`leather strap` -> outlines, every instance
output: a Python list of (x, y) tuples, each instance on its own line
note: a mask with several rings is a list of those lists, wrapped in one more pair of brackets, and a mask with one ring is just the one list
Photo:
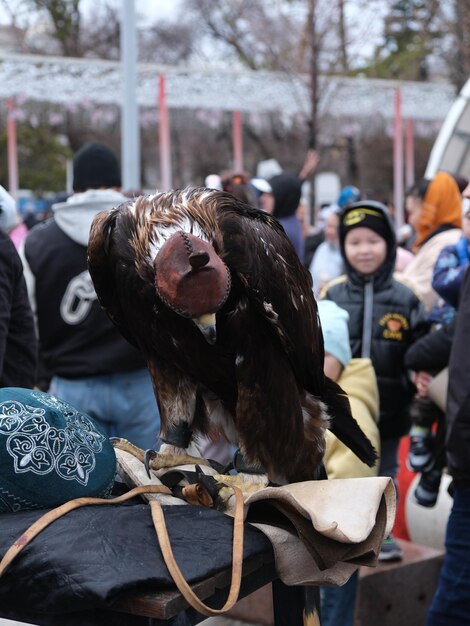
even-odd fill
[(201, 483), (197, 483), (186, 486), (181, 489), (182, 496), (189, 504), (194, 505), (198, 505), (203, 506), (209, 508), (213, 507), (213, 500), (209, 493)]
[(161, 504), (153, 499), (150, 503), (152, 518), (160, 545), (165, 563), (179, 591), (190, 605), (201, 614), (208, 616), (215, 616), (223, 614), (233, 607), (239, 596), (242, 574), (243, 554), (244, 518), (244, 503), (242, 491), (237, 487), (229, 485), (234, 491), (236, 500), (234, 522), (233, 546), (232, 551), (232, 579), (227, 601), (221, 609), (214, 609), (202, 602), (187, 583), (176, 562), (172, 551)]

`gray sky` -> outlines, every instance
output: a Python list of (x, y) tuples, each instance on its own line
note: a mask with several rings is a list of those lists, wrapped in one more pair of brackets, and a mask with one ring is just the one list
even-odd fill
[[(175, 15), (180, 4), (180, 0), (135, 0), (136, 11), (141, 14), (149, 17), (155, 20), (159, 18), (166, 19)], [(0, 23), (5, 24), (11, 22), (3, 7), (0, 1)], [(96, 5), (96, 0), (82, 0), (83, 8), (85, 12), (91, 7)], [(122, 0), (114, 0), (117, 10), (121, 5)]]
[[(135, 0), (136, 12), (150, 18), (154, 21), (158, 20), (159, 18), (164, 19), (170, 18), (175, 15), (180, 4), (180, 0)], [(96, 0), (82, 0), (84, 10), (91, 6), (96, 6)], [(121, 6), (123, 0), (114, 0), (117, 8)]]

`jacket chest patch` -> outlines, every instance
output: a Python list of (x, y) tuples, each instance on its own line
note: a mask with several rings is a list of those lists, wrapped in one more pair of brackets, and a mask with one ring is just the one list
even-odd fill
[(392, 312), (384, 315), (379, 322), (380, 326), (384, 327), (383, 336), (386, 339), (401, 341), (403, 340), (403, 331), (409, 330), (409, 324), (407, 319), (401, 314)]

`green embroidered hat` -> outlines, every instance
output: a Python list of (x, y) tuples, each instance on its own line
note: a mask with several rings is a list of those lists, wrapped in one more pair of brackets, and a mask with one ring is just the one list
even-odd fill
[(94, 421), (88, 416), (66, 402), (44, 392), (20, 388), (0, 388), (0, 512), (4, 512), (55, 507), (71, 499), (88, 496), (106, 497), (110, 494), (116, 470), (116, 459), (113, 446)]

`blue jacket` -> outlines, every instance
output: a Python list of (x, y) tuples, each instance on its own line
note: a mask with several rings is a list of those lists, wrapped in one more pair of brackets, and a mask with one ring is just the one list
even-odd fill
[(450, 245), (443, 248), (435, 264), (432, 281), (432, 285), (435, 291), (449, 304), (456, 309), (458, 306), (460, 290), (466, 270), (470, 262), (470, 241), (463, 235), (455, 245)]

